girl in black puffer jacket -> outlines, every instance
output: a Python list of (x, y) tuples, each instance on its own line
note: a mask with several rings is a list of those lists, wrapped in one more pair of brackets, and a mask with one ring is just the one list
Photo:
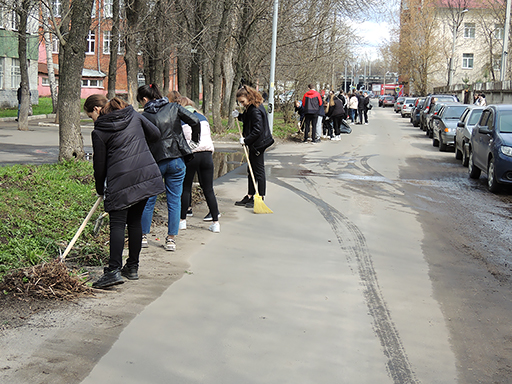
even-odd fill
[[(84, 110), (94, 121), (94, 129), (91, 134), (93, 147), (93, 166), (97, 193), (104, 196), (104, 206), (110, 217), (110, 253), (109, 266), (104, 268), (104, 275), (92, 285), (96, 288), (104, 288), (125, 282), (121, 276), (134, 280), (138, 278), (138, 268), (142, 237), (141, 216), (148, 198), (164, 191), (164, 188), (160, 171), (149, 149), (147, 142), (157, 141), (160, 137), (160, 132), (156, 126), (119, 98), (114, 98), (109, 102), (104, 95), (90, 95), (84, 105)], [(124, 267), (122, 267), (122, 254), (124, 246), (124, 233), (127, 225), (128, 231), (129, 256)]]

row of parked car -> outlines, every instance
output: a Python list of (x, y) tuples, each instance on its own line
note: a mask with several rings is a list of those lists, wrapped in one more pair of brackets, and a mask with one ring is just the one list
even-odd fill
[(484, 106), (461, 104), (455, 95), (439, 95), (415, 98), (403, 97), (397, 98), (393, 105), (395, 112), (401, 114), (402, 118), (408, 117), (413, 126), (422, 129), (428, 137), (432, 139), (432, 145), (442, 151), (451, 150), (455, 152), (455, 158), (461, 161), (462, 165), (468, 168), (469, 178), (478, 179), (482, 172), (487, 174), (488, 179), (487, 184), (489, 191), (497, 193), (503, 185), (512, 185), (512, 105), (504, 104)]

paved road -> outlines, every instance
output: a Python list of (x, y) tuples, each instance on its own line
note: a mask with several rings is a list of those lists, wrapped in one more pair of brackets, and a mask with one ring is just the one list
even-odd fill
[[(400, 177), (401, 169), (416, 150), (403, 136), (389, 112), (375, 109), (369, 126), (354, 126), (354, 132), (338, 141), (324, 141), (319, 144), (290, 143), (278, 146), (267, 155), (268, 195), (265, 201), (275, 214), (257, 215), (242, 207), (231, 217), (222, 218), (222, 232), (189, 257), (192, 274), (187, 274), (167, 290), (128, 325), (110, 350), (98, 363), (83, 383), (320, 383), (453, 383), (457, 381), (457, 361), (451, 345), (447, 322), (435, 297), (423, 246), (425, 236), (416, 211), (407, 200)], [(233, 202), (243, 196), (247, 184), (242, 172), (236, 171), (216, 180), (216, 194)]]

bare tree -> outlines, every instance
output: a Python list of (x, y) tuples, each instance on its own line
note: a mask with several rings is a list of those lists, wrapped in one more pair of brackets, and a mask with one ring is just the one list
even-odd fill
[(54, 37), (51, 31), (51, 23), (50, 12), (48, 6), (44, 2), (41, 4), (42, 20), (41, 25), (43, 29), (43, 36), (45, 44), (45, 48), (47, 64), (48, 77), (52, 102), (52, 109), (53, 113), (57, 113), (58, 101), (57, 84), (56, 80), (54, 67), (53, 60), (53, 44), (54, 40), (58, 43), (58, 39)]
[(120, 0), (113, 0), (113, 13), (111, 34), (110, 55), (109, 61), (108, 80), (108, 88), (107, 97), (111, 99), (115, 97), (117, 70), (118, 53), (120, 44)]
[(64, 16), (61, 20), (60, 26), (58, 30), (60, 42), (59, 63), (60, 63), (58, 111), (59, 117), (59, 160), (83, 159), (85, 154), (83, 148), (83, 139), (80, 127), (80, 99), (82, 72), (85, 56), (86, 47), (84, 43), (90, 29), (93, 0), (76, 0), (69, 2), (62, 2)]

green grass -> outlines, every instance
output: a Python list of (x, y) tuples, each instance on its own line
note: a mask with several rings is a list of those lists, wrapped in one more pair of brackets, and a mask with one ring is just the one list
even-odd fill
[[(40, 97), (38, 105), (33, 105), (32, 107), (33, 111), (33, 115), (45, 115), (53, 113), (52, 101), (50, 97)], [(17, 107), (15, 108), (8, 108), (0, 109), (0, 118), (7, 117), (17, 117)], [(81, 112), (83, 109), (83, 105), (86, 99), (81, 99)]]
[[(92, 163), (71, 161), (57, 164), (39, 165), (20, 165), (0, 167), (0, 277), (11, 269), (35, 265), (56, 258), (73, 237), (97, 198), (94, 187)], [(106, 229), (104, 227), (97, 238), (92, 233), (94, 220), (99, 215), (97, 211), (75, 245), (68, 259), (79, 258), (87, 264), (99, 264), (108, 258), (108, 249)]]

